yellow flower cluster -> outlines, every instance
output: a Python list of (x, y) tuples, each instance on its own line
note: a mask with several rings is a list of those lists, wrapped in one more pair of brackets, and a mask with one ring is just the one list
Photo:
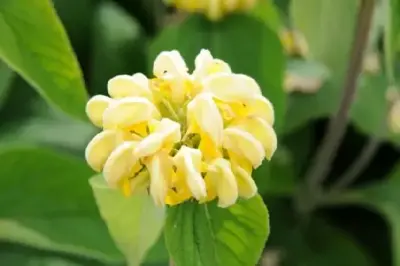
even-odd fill
[(257, 0), (166, 0), (167, 3), (172, 5), (179, 9), (186, 10), (184, 11), (191, 12), (202, 13), (206, 15), (210, 20), (216, 21), (221, 19), (226, 14), (238, 11), (246, 11), (251, 9), (256, 5)]
[(93, 169), (102, 173), (110, 187), (119, 188), (128, 196), (140, 189), (147, 189), (157, 205), (175, 205), (193, 198), (202, 203), (218, 198), (218, 206), (227, 207), (235, 203), (238, 197), (249, 198), (257, 194), (257, 188), (252, 176), (252, 169), (260, 166), (264, 158), (270, 159), (277, 147), (277, 138), (272, 126), (274, 122), (274, 111), (270, 102), (262, 96), (260, 88), (255, 80), (245, 75), (232, 73), (229, 65), (221, 60), (213, 58), (208, 50), (202, 50), (195, 60), (195, 71), (190, 75), (185, 63), (179, 52), (174, 50), (161, 52), (155, 60), (153, 70), (155, 78), (149, 79), (141, 73), (131, 75), (119, 75), (108, 81), (108, 92), (110, 97), (99, 95), (92, 97), (87, 104), (86, 112), (91, 121), (104, 130), (91, 140), (86, 149), (86, 160)]

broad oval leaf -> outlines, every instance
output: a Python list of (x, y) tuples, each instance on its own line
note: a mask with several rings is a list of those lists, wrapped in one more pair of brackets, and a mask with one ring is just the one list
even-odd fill
[(156, 243), (161, 233), (164, 223), (164, 208), (159, 208), (155, 206), (153, 201), (146, 191), (132, 195), (131, 197), (127, 198), (118, 190), (109, 188), (101, 175), (91, 178), (90, 182), (101, 214), (116, 244), (124, 255), (129, 266), (137, 266), (141, 264), (150, 248)]
[(31, 84), (49, 103), (76, 118), (86, 120), (85, 111), (85, 107), (87, 96), (80, 68), (70, 45), (66, 34), (52, 6), (51, 0), (2, 0), (0, 4), (0, 57)]
[(255, 265), (259, 259), (269, 233), (269, 218), (267, 209), (261, 197), (258, 195), (248, 200), (242, 200), (231, 207), (226, 209), (217, 207), (216, 203), (212, 202), (208, 204), (199, 204), (196, 202), (187, 202), (177, 206), (169, 208), (167, 212), (167, 219), (165, 227), (165, 235), (167, 247), (176, 266), (206, 266), (210, 265), (217, 266), (221, 265), (242, 266)]
[(121, 261), (122, 257), (113, 243), (99, 214), (88, 183), (88, 179), (93, 173), (82, 159), (69, 155), (43, 148), (11, 145), (0, 147), (0, 185), (2, 189), (0, 196), (0, 240), (34, 247), (40, 249), (78, 255), (88, 258), (94, 258), (108, 263)]
[(298, 94), (291, 97), (290, 107), (286, 118), (285, 133), (288, 133), (302, 126), (311, 120), (320, 118), (331, 114), (336, 111), (340, 98), (340, 93), (342, 88), (343, 78), (347, 68), (349, 55), (354, 33), (355, 21), (357, 16), (358, 0), (296, 0), (291, 2), (290, 11), (294, 27), (303, 33), (308, 44), (310, 53), (309, 57), (325, 65), (330, 71), (331, 75), (331, 79), (313, 95), (308, 95)]
[(275, 118), (277, 131), (282, 126), (286, 108), (286, 95), (283, 90), (282, 85), (284, 70), (284, 55), (278, 35), (263, 22), (254, 17), (243, 15), (233, 15), (229, 16), (219, 23), (214, 23), (209, 21), (203, 17), (198, 15), (191, 15), (186, 20), (179, 24), (166, 28), (150, 46), (149, 66), (153, 66), (153, 61), (161, 51), (177, 49), (181, 53), (189, 67), (193, 68), (195, 56), (204, 48), (210, 50), (214, 57), (219, 58), (227, 62), (231, 67), (234, 72), (247, 74), (252, 77), (259, 83), (264, 95), (273, 103), (275, 110)]

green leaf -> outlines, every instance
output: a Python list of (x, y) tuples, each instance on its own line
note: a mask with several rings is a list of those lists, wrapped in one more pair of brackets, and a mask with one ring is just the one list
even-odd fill
[(121, 255), (115, 247), (99, 214), (88, 183), (88, 179), (93, 173), (86, 165), (84, 161), (75, 157), (43, 148), (15, 146), (3, 146), (0, 150), (0, 185), (2, 189), (0, 196), (0, 240), (52, 251), (79, 255), (89, 258), (93, 258), (107, 262), (121, 261)]
[(272, 29), (277, 32), (279, 31), (282, 25), (279, 12), (275, 5), (272, 1), (266, 0), (259, 0), (253, 10), (251, 14), (263, 21)]
[(266, 240), (269, 234), (269, 222), (268, 212), (260, 196), (256, 196), (248, 200), (242, 200), (236, 204), (229, 208), (219, 208), (215, 202), (207, 204), (199, 204), (196, 202), (187, 202), (174, 207), (169, 208), (167, 212), (167, 219), (165, 227), (165, 235), (167, 247), (176, 266), (184, 266), (189, 265), (194, 266), (211, 265), (216, 266), (220, 265), (241, 266), (255, 265), (259, 259)]
[(155, 244), (161, 233), (164, 223), (164, 209), (156, 207), (153, 201), (146, 191), (139, 193), (127, 198), (118, 190), (110, 189), (101, 175), (91, 178), (90, 182), (101, 214), (114, 240), (126, 259), (129, 266), (136, 266), (140, 265), (149, 249)]
[(4, 63), (0, 61), (0, 108), (2, 107), (8, 95), (10, 87), (14, 77), (15, 77), (15, 73)]
[(268, 203), (270, 209), (273, 214), (271, 217), (271, 235), (264, 256), (268, 258), (268, 254), (278, 253), (279, 265), (302, 266), (355, 266), (370, 266), (375, 265), (369, 254), (348, 235), (343, 231), (331, 225), (322, 219), (313, 217), (307, 224), (299, 222), (290, 210), (290, 207), (275, 200)]
[(155, 58), (162, 51), (176, 49), (180, 51), (189, 67), (193, 67), (195, 58), (202, 48), (209, 49), (215, 58), (219, 58), (227, 62), (235, 73), (243, 73), (252, 77), (259, 83), (264, 95), (273, 103), (275, 109), (276, 127), (278, 130), (283, 124), (283, 120), (286, 109), (286, 95), (282, 88), (282, 84), (284, 68), (284, 58), (280, 41), (276, 33), (256, 18), (244, 15), (234, 15), (230, 16), (218, 23), (211, 22), (201, 16), (191, 15), (186, 20), (179, 24), (166, 28), (150, 46), (149, 66), (152, 66)]
[(0, 4), (0, 35), (2, 36), (0, 40), (0, 57), (31, 84), (49, 103), (76, 118), (86, 120), (85, 111), (85, 106), (87, 97), (80, 68), (70, 45), (66, 34), (49, 0), (3, 0)]
[(353, 38), (355, 22), (357, 15), (358, 0), (297, 0), (291, 2), (290, 10), (293, 21), (294, 27), (303, 33), (309, 46), (310, 54), (310, 59), (315, 60), (325, 65), (330, 70), (331, 78), (318, 92), (312, 95), (293, 95), (290, 100), (290, 105), (286, 119), (287, 123), (285, 131), (287, 133), (303, 125), (311, 120), (330, 115), (336, 110), (339, 101), (343, 78), (346, 71), (350, 50)]
[(400, 186), (400, 163), (393, 171), (385, 181), (380, 181), (356, 190), (347, 193), (339, 198), (335, 199), (335, 202), (349, 204), (349, 203), (356, 204), (361, 204), (373, 209), (377, 210), (383, 214), (390, 224), (392, 233), (392, 253), (394, 257), (393, 260), (395, 266), (400, 266), (400, 253), (398, 252), (400, 249), (400, 196), (399, 192)]
[(144, 39), (142, 30), (136, 20), (115, 4), (106, 2), (100, 5), (96, 11), (94, 25), (93, 58), (91, 70), (90, 83), (90, 90), (92, 94), (100, 93), (105, 94), (107, 91), (107, 81), (111, 78), (118, 74), (130, 74), (143, 71), (146, 67), (145, 48), (146, 40)]
[(372, 136), (380, 138), (383, 140), (389, 141), (398, 146), (400, 146), (400, 134), (392, 133), (388, 127), (388, 122), (387, 118), (389, 110), (389, 102), (386, 97), (386, 89), (388, 86), (388, 81), (385, 76), (381, 75), (377, 76), (365, 76), (360, 77), (358, 93), (352, 106), (350, 115), (352, 121), (358, 130), (363, 133)]
[(80, 62), (87, 62), (91, 49), (91, 40), (87, 37), (92, 35), (92, 25), (93, 17), (96, 6), (99, 1), (97, 0), (81, 0), (77, 1), (61, 0), (53, 0), (54, 7), (67, 33), (73, 48)]

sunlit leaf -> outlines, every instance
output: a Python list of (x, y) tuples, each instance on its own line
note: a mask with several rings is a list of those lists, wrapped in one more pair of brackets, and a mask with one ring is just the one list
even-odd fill
[(176, 266), (184, 266), (188, 265), (199, 266), (213, 265), (217, 266), (221, 265), (242, 266), (255, 265), (259, 259), (266, 240), (269, 234), (269, 222), (268, 212), (260, 196), (256, 196), (248, 200), (244, 200), (226, 209), (217, 207), (215, 202), (207, 204), (199, 204), (196, 202), (188, 202), (168, 209), (165, 230), (166, 244)]
[(87, 97), (83, 80), (80, 68), (70, 45), (66, 34), (49, 0), (3, 0), (0, 4), (0, 57), (18, 73), (26, 79), (49, 103), (76, 118), (86, 120), (84, 109)]
[(164, 209), (156, 207), (152, 199), (148, 194), (146, 190), (127, 198), (118, 190), (109, 188), (101, 175), (91, 178), (90, 182), (101, 214), (116, 244), (124, 255), (129, 266), (137, 266), (141, 264), (144, 259), (146, 254), (151, 247), (155, 244), (159, 237), (164, 224)]

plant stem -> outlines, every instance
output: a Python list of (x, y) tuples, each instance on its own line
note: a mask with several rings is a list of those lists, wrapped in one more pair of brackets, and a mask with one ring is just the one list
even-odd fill
[(366, 47), (370, 26), (373, 14), (375, 0), (362, 0), (356, 25), (355, 38), (353, 42), (350, 60), (346, 78), (344, 83), (343, 92), (339, 108), (338, 110), (331, 120), (328, 126), (327, 132), (315, 156), (314, 161), (306, 175), (306, 180), (309, 191), (308, 192), (320, 191), (323, 182), (327, 176), (334, 158), (345, 132), (349, 115), (349, 111), (356, 93), (358, 76), (360, 74), (364, 51)]
[(372, 137), (362, 150), (358, 158), (342, 176), (338, 178), (338, 181), (332, 185), (330, 189), (330, 193), (335, 193), (339, 192), (345, 188), (352, 184), (359, 175), (371, 161), (376, 152), (379, 147), (380, 139), (376, 137)]

